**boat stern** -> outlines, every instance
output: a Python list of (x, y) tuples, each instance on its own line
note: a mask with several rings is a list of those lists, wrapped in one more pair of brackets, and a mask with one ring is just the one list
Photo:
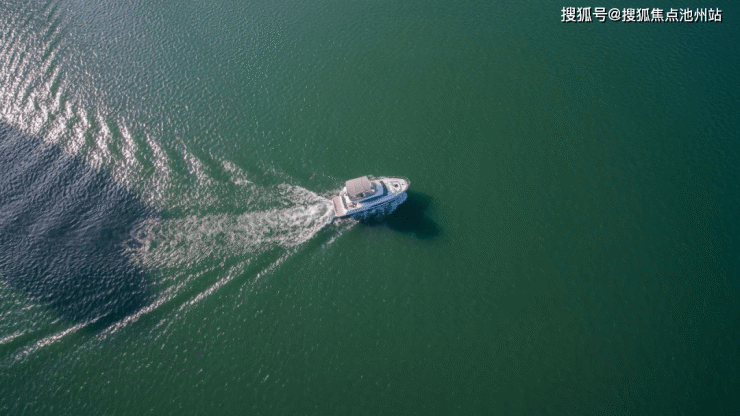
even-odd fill
[(348, 211), (343, 202), (341, 198), (342, 198), (341, 195), (337, 195), (332, 198), (332, 199), (335, 215), (335, 217), (340, 218), (347, 216), (348, 212)]

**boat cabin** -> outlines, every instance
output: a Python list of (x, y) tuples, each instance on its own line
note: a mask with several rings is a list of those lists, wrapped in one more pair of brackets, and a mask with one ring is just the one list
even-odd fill
[(347, 195), (351, 201), (357, 201), (368, 197), (374, 195), (376, 191), (376, 187), (371, 182), (367, 176), (362, 177), (358, 178), (347, 181), (346, 182)]

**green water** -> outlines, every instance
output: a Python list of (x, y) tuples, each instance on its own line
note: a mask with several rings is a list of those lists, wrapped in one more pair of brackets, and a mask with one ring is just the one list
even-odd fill
[[(740, 192), (738, 7), (730, 2), (691, 5), (723, 9), (723, 23), (562, 24), (560, 8), (576, 4), (413, 1), (405, 2), (115, 2), (0, 0), (0, 414), (732, 414), (737, 408), (740, 277), (738, 271)], [(332, 221), (327, 198), (348, 179), (367, 174), (404, 176), (412, 180), (408, 199), (392, 216), (377, 222)], [(616, 2), (611, 7), (654, 7)]]

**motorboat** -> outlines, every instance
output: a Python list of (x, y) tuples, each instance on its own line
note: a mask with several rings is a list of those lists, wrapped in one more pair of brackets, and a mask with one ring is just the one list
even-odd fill
[(354, 217), (359, 218), (367, 218), (372, 216), (388, 214), (397, 208), (407, 197), (406, 193), (410, 184), (409, 179), (398, 177), (385, 177), (375, 178), (371, 176), (364, 176), (346, 181), (345, 186), (338, 194), (332, 197), (333, 204), (336, 218)]

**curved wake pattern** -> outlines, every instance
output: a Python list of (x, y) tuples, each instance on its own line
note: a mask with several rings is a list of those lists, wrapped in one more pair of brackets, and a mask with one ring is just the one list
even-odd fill
[[(39, 209), (39, 197), (22, 191), (28, 175), (37, 175), (38, 169), (14, 170), (7, 183), (15, 184), (10, 188), (0, 187), (10, 204), (0, 204), (10, 215), (0, 221), (0, 240), (5, 242), (0, 251), (0, 284), (0, 304), (6, 306), (0, 330), (0, 346), (17, 352), (6, 357), (12, 362), (20, 360), (40, 349), (71, 337), (85, 327), (99, 328), (98, 337), (104, 337), (161, 308), (161, 322), (169, 324), (178, 317), (171, 312), (184, 310), (206, 298), (236, 278), (247, 288), (287, 259), (304, 243), (332, 221), (334, 216), (331, 201), (301, 187), (284, 184), (267, 188), (248, 183), (240, 185), (244, 193), (258, 194), (241, 213), (193, 213), (166, 218), (148, 209), (131, 193), (119, 187), (106, 176), (89, 171), (79, 160), (41, 150), (29, 137), (12, 143), (26, 151), (12, 151), (19, 165), (30, 165), (26, 159), (49, 153), (64, 164), (63, 172), (73, 172), (55, 182), (62, 184), (47, 196), (49, 209)], [(56, 173), (50, 170), (35, 177), (38, 182)], [(196, 185), (196, 195), (206, 193)], [(17, 237), (22, 240), (5, 241)]]
[[(211, 122), (187, 125), (191, 113), (174, 114), (178, 117), (147, 125), (129, 105), (108, 103), (94, 66), (78, 46), (83, 30), (70, 23), (74, 16), (56, 0), (37, 5), (13, 0), (0, 4), (0, 149), (3, 153), (0, 191), (0, 286), (0, 349), (15, 353), (3, 355), (11, 362), (91, 328), (96, 336), (104, 336), (161, 307), (162, 322), (177, 320), (168, 310), (180, 310), (201, 300), (237, 277), (249, 283), (272, 271), (334, 218), (330, 201), (301, 187), (290, 185), (262, 186), (257, 183), (288, 183), (293, 178), (253, 159), (239, 162), (249, 167), (249, 174), (192, 138), (203, 137), (218, 141), (207, 131), (192, 130)], [(171, 97), (159, 90), (151, 92), (158, 103), (171, 104)], [(160, 212), (175, 212), (165, 218)]]
[[(198, 303), (238, 277), (246, 278), (243, 282), (250, 286), (266, 274), (271, 272), (294, 253), (298, 246), (308, 241), (334, 219), (331, 201), (303, 188), (289, 185), (279, 185), (272, 191), (291, 202), (290, 206), (262, 211), (249, 211), (238, 215), (228, 214), (190, 215), (180, 218), (162, 220), (154, 219), (145, 222), (134, 232), (127, 251), (130, 258), (138, 266), (159, 276), (151, 288), (158, 293), (150, 304), (106, 329), (101, 336), (112, 333), (160, 307), (172, 311), (182, 311)], [(164, 318), (161, 323), (169, 325), (173, 320)]]
[(111, 332), (162, 305), (170, 304), (170, 309), (183, 310), (204, 299), (237, 277), (246, 277), (246, 282), (249, 286), (274, 269), (293, 254), (298, 246), (306, 242), (333, 220), (334, 214), (331, 201), (301, 187), (280, 184), (274, 192), (290, 202), (289, 206), (261, 211), (249, 211), (238, 215), (228, 214), (190, 215), (180, 218), (148, 221), (136, 231), (129, 252), (131, 259), (143, 268), (157, 273), (161, 277), (155, 285), (159, 294), (156, 301), (135, 315), (112, 327)]

